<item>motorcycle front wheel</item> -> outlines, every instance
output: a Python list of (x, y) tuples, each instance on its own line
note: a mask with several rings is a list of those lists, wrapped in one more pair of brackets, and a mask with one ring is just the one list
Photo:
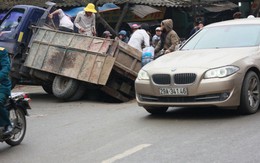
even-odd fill
[(21, 143), (24, 138), (26, 131), (26, 120), (24, 112), (20, 108), (14, 109), (13, 107), (10, 111), (10, 115), (9, 115), (11, 122), (13, 125), (13, 132), (9, 139), (8, 139), (5, 141), (8, 145), (13, 146), (19, 145)]

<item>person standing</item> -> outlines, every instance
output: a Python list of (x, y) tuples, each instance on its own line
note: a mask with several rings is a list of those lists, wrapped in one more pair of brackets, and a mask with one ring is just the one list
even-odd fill
[(52, 19), (54, 15), (58, 15), (59, 17), (59, 30), (69, 32), (73, 32), (74, 30), (74, 26), (73, 22), (72, 22), (70, 17), (65, 14), (62, 9), (58, 9), (56, 10), (50, 14), (48, 15), (50, 19)]
[(177, 34), (173, 29), (173, 23), (172, 19), (166, 19), (161, 22), (161, 27), (162, 33), (161, 38), (157, 45), (155, 49), (155, 54), (156, 54), (155, 58), (156, 58), (164, 54), (166, 54), (175, 51), (176, 46), (179, 44), (180, 40), (179, 36)]
[(10, 121), (8, 112), (5, 107), (5, 104), (8, 97), (11, 93), (11, 80), (9, 79), (10, 65), (10, 60), (8, 54), (8, 53), (5, 49), (5, 48), (0, 47), (0, 127), (4, 127), (4, 135), (7, 135), (11, 133), (13, 129), (12, 125)]
[(157, 27), (155, 30), (156, 33), (155, 34), (152, 38), (152, 46), (155, 47), (156, 47), (156, 46), (160, 40), (161, 34), (162, 32), (160, 27)]
[(149, 25), (147, 23), (143, 23), (142, 25), (141, 23), (141, 29), (137, 29), (132, 35), (129, 40), (128, 45), (129, 45), (141, 51), (145, 47), (149, 47), (150, 45), (150, 37), (148, 33), (149, 31)]
[(74, 21), (75, 26), (78, 28), (78, 32), (81, 34), (84, 34), (88, 36), (96, 36), (96, 28), (95, 26), (96, 22), (95, 18), (96, 19), (95, 13), (97, 13), (96, 8), (95, 10), (95, 5), (93, 3), (89, 3), (84, 9), (84, 11), (79, 12), (76, 17)]

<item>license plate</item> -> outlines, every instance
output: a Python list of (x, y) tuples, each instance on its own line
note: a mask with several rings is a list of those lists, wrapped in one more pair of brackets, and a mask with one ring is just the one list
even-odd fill
[(161, 95), (187, 95), (188, 93), (187, 88), (160, 88), (159, 91)]

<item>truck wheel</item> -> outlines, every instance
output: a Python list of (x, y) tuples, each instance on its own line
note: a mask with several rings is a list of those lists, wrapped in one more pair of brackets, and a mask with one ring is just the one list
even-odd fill
[(85, 93), (87, 88), (85, 84), (82, 82), (81, 81), (77, 90), (74, 95), (70, 98), (69, 97), (69, 101), (73, 101), (81, 99), (82, 97)]
[(54, 82), (44, 82), (42, 85), (43, 90), (47, 93), (51, 95), (53, 94), (52, 87), (52, 83)]
[(60, 76), (56, 76), (54, 79), (53, 83), (52, 88), (53, 93), (57, 98), (65, 100), (68, 100), (73, 97), (78, 90), (80, 82), (77, 80), (65, 77)]

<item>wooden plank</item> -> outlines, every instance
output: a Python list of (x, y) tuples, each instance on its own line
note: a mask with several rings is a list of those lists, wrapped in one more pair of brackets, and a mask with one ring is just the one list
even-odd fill
[(45, 35), (45, 34), (47, 31), (48, 30), (37, 29), (36, 33), (33, 35), (35, 36), (34, 41), (41, 41)]
[(114, 56), (115, 56), (116, 52), (118, 49), (119, 42), (117, 41), (113, 41), (111, 46), (109, 48), (107, 52), (107, 55)]
[(120, 69), (124, 70), (124, 71), (133, 75), (137, 77), (138, 72), (135, 72), (130, 69), (124, 65), (118, 62), (114, 62), (116, 63), (114, 65), (118, 67)]
[(108, 79), (114, 64), (115, 60), (115, 58), (110, 56), (107, 56), (104, 63), (102, 70), (100, 74), (100, 78), (99, 79), (98, 84), (103, 85), (105, 85)]
[(51, 44), (54, 44), (67, 47), (71, 42), (73, 38), (74, 34), (73, 36), (73, 33), (69, 34), (71, 33), (67, 33), (57, 32), (55, 37), (51, 42)]
[(48, 49), (48, 45), (44, 45), (40, 44), (38, 50), (37, 49), (37, 54), (36, 54), (33, 62), (32, 67), (36, 68), (40, 68), (38, 69), (42, 68), (45, 58), (47, 54)]
[[(50, 44), (53, 39), (54, 37), (55, 39), (56, 33), (55, 31), (50, 31), (46, 30), (46, 32), (40, 41), (45, 43)], [(42, 30), (41, 28), (40, 30)], [(37, 41), (36, 39), (35, 41)]]
[(137, 49), (136, 49), (121, 41), (119, 41), (119, 47), (120, 51), (124, 52), (125, 53), (130, 56), (132, 56), (132, 57), (137, 59), (141, 61), (142, 52)]
[(74, 36), (69, 46), (71, 48), (73, 48), (81, 50), (88, 50), (93, 38), (91, 37), (79, 35), (74, 35)]
[(137, 62), (134, 68), (133, 67), (133, 71), (138, 73), (142, 67), (142, 66), (141, 62)]
[(28, 67), (32, 67), (35, 56), (36, 57), (39, 46), (39, 43), (32, 43), (33, 46), (31, 47), (29, 52), (26, 58), (24, 65)]
[(111, 44), (111, 41), (113, 40), (108, 39), (104, 39), (103, 43), (98, 52), (102, 54), (107, 55), (107, 52)]
[(97, 55), (90, 54), (86, 54), (84, 61), (84, 63), (78, 76), (78, 79), (81, 80), (86, 81), (88, 82), (93, 68), (96, 60)]
[(44, 64), (43, 62), (42, 70), (54, 73), (58, 73), (60, 72), (60, 68), (62, 64), (63, 60), (63, 59), (65, 56), (65, 50), (67, 50), (63, 48), (59, 48), (51, 46), (50, 46), (46, 56), (45, 59)]
[(102, 39), (94, 38), (91, 43), (89, 47), (88, 51), (95, 52), (99, 52), (99, 51), (101, 48), (103, 44), (104, 40)]
[(77, 78), (80, 72), (82, 65), (83, 67), (85, 57), (85, 53), (83, 52), (76, 51), (72, 50), (67, 50), (65, 56), (64, 61), (63, 59), (63, 64), (61, 65), (61, 69), (60, 71), (62, 76), (68, 76), (73, 78)]
[(89, 77), (89, 82), (93, 83), (98, 84), (99, 79), (101, 71), (103, 67), (105, 59), (105, 56), (97, 56), (95, 62), (95, 63), (91, 72), (90, 79)]
[(121, 51), (119, 51), (119, 53), (117, 57), (116, 58), (116, 62), (118, 62), (126, 67), (128, 67), (131, 71), (131, 66), (135, 58), (134, 58), (129, 55), (128, 55)]

